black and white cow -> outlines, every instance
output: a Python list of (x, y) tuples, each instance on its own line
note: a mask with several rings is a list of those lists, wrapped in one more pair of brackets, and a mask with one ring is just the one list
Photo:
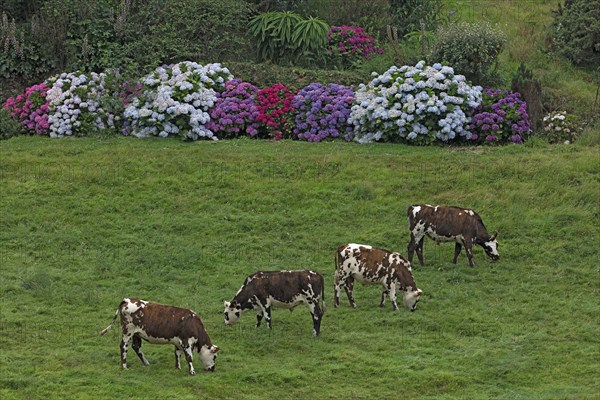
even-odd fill
[(334, 306), (339, 307), (339, 296), (342, 286), (345, 290), (351, 306), (356, 309), (356, 304), (353, 294), (354, 280), (366, 284), (381, 284), (383, 288), (380, 306), (384, 307), (386, 294), (388, 295), (392, 303), (394, 310), (398, 310), (396, 291), (403, 291), (403, 300), (405, 307), (414, 312), (422, 292), (417, 287), (412, 274), (410, 263), (397, 253), (365, 245), (351, 243), (338, 246), (335, 256), (336, 266), (335, 277)]
[(428, 236), (438, 243), (450, 241), (456, 242), (453, 263), (456, 264), (463, 245), (465, 248), (470, 266), (474, 266), (472, 249), (474, 245), (480, 245), (494, 262), (499, 259), (497, 233), (490, 236), (485, 227), (480, 216), (472, 210), (453, 206), (414, 205), (409, 207), (407, 212), (410, 234), (410, 242), (408, 246), (408, 259), (411, 263), (415, 249), (420, 263), (424, 266), (423, 253), (423, 238)]
[(192, 362), (194, 349), (200, 354), (200, 359), (204, 369), (211, 372), (215, 371), (216, 358), (219, 348), (212, 343), (199, 316), (191, 310), (146, 301), (134, 298), (125, 298), (119, 305), (112, 321), (108, 327), (101, 331), (100, 335), (103, 335), (111, 329), (117, 317), (120, 316), (122, 331), (122, 339), (120, 345), (122, 369), (127, 369), (126, 356), (130, 339), (132, 343), (132, 347), (144, 365), (150, 365), (141, 349), (142, 339), (150, 343), (161, 344), (173, 344), (175, 348), (175, 367), (180, 369), (180, 356), (183, 351), (189, 367), (189, 373), (194, 376), (195, 372)]
[(253, 309), (257, 311), (257, 320), (256, 327), (260, 327), (263, 315), (271, 329), (271, 307), (292, 309), (302, 303), (307, 304), (311, 313), (313, 321), (313, 335), (317, 336), (320, 332), (321, 319), (325, 311), (324, 296), (324, 280), (321, 273), (308, 270), (297, 270), (293, 271), (260, 271), (252, 274), (247, 277), (231, 302), (224, 302), (224, 309), (225, 324), (229, 325), (235, 323), (240, 317), (243, 311)]

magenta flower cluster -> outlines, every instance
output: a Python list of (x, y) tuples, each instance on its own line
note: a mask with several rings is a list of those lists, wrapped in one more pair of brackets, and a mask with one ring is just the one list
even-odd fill
[(28, 130), (37, 134), (47, 135), (49, 131), (48, 113), (49, 109), (49, 103), (45, 97), (49, 89), (44, 83), (31, 86), (25, 89), (25, 92), (13, 97), (8, 98), (4, 103), (3, 106), (9, 113), (13, 117), (22, 123)]
[(521, 99), (520, 93), (503, 90), (489, 89), (484, 89), (482, 102), (474, 111), (472, 115), (470, 128), (472, 135), (471, 140), (483, 143), (506, 143), (521, 144), (524, 142), (531, 130), (531, 126), (527, 112), (526, 102)]
[(299, 91), (294, 97), (292, 102), (292, 106), (296, 111), (294, 134), (300, 139), (314, 142), (318, 142), (328, 137), (336, 138), (350, 132), (351, 129), (347, 122), (354, 99), (354, 93), (352, 88), (336, 84), (323, 85), (319, 83), (312, 83)]
[(220, 132), (220, 138), (234, 137), (244, 132), (253, 137), (257, 135), (259, 126), (257, 119), (259, 111), (255, 101), (259, 90), (256, 86), (250, 83), (241, 81), (240, 79), (235, 79), (225, 82), (225, 90), (221, 93), (217, 93), (217, 101), (214, 107), (210, 111), (211, 120), (206, 125), (208, 129), (214, 132)]
[(374, 53), (383, 54), (383, 49), (376, 46), (375, 39), (362, 28), (357, 26), (332, 26), (328, 33), (329, 47), (334, 54), (339, 54), (345, 62), (350, 63), (360, 62), (370, 58)]

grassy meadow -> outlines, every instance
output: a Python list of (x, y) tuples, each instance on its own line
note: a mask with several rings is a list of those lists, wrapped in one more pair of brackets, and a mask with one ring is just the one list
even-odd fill
[[(546, 145), (536, 141), (524, 146), (465, 148), (419, 147), (379, 144), (276, 142), (245, 140), (188, 143), (172, 140), (101, 139), (97, 138), (52, 140), (38, 137), (20, 137), (0, 142), (0, 398), (5, 399), (194, 399), (198, 398), (293, 399), (413, 398), (434, 399), (597, 399), (600, 390), (599, 241), (600, 156), (598, 147)], [(464, 205), (480, 212), (489, 231), (499, 231), (501, 261), (491, 264), (480, 247), (475, 250), (475, 268), (469, 268), (464, 251), (456, 267), (451, 263), (454, 245), (425, 242), (426, 267), (414, 266), (415, 281), (426, 292), (415, 313), (378, 308), (380, 287), (356, 286), (357, 309), (351, 309), (344, 295), (339, 309), (332, 308), (334, 248), (344, 242), (360, 242), (393, 249), (405, 254), (409, 236), (405, 214), (408, 205), (421, 202)], [(97, 335), (109, 323), (121, 298), (131, 296), (191, 308), (201, 314), (213, 342), (221, 347), (216, 373), (199, 372), (195, 377), (174, 369), (173, 346), (143, 345), (151, 366), (143, 367), (132, 350), (128, 352), (129, 371), (120, 370), (118, 327), (102, 338)], [(254, 328), (255, 315), (247, 311), (236, 326), (223, 325), (223, 301), (231, 299), (247, 274), (262, 269), (295, 269), (312, 268), (326, 275), (326, 310), (320, 338), (311, 337), (312, 325), (307, 308), (273, 311), (273, 330)]]

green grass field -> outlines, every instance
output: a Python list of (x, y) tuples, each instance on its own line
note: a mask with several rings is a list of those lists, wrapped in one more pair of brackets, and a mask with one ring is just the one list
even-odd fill
[[(20, 137), (0, 142), (0, 399), (195, 399), (200, 398), (263, 399), (368, 399), (372, 398), (477, 399), (600, 399), (599, 238), (600, 154), (599, 147), (549, 146), (535, 141), (525, 146), (465, 148), (429, 147), (377, 144), (276, 142), (245, 140), (185, 143), (176, 140), (96, 139), (53, 140), (36, 137)], [(469, 268), (463, 251), (457, 267), (451, 263), (454, 246), (425, 242), (426, 267), (414, 267), (415, 281), (426, 292), (415, 313), (379, 308), (380, 287), (356, 286), (357, 309), (351, 309), (344, 295), (339, 309), (332, 308), (334, 248), (344, 242), (360, 242), (393, 249), (405, 254), (409, 238), (405, 214), (408, 205), (419, 202), (457, 204), (478, 210), (490, 232), (499, 231), (501, 261), (489, 263), (480, 247), (475, 250), (476, 268)], [(144, 368), (130, 348), (128, 371), (120, 370), (118, 327), (102, 338), (97, 335), (109, 323), (121, 298), (132, 296), (190, 308), (201, 314), (213, 342), (221, 347), (216, 372), (188, 376), (186, 369), (174, 370), (173, 346), (143, 345), (151, 365)], [(248, 311), (234, 327), (223, 324), (223, 301), (231, 299), (247, 274), (262, 269), (294, 269), (312, 268), (325, 274), (327, 310), (319, 339), (311, 337), (312, 325), (307, 308), (273, 311), (273, 330), (254, 328), (255, 316)]]

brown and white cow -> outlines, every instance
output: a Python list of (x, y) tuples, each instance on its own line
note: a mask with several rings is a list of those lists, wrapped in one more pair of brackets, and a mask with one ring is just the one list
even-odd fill
[(144, 365), (150, 365), (141, 349), (142, 339), (154, 344), (173, 344), (175, 348), (175, 367), (180, 369), (180, 356), (183, 351), (189, 367), (189, 373), (194, 376), (195, 372), (192, 362), (194, 349), (200, 354), (200, 359), (204, 369), (208, 371), (214, 372), (218, 347), (213, 345), (199, 316), (191, 310), (146, 301), (135, 298), (125, 298), (119, 305), (112, 321), (108, 327), (101, 331), (100, 335), (103, 335), (111, 329), (117, 317), (120, 316), (122, 331), (122, 339), (120, 345), (122, 369), (127, 369), (126, 356), (130, 339), (132, 342), (132, 347)]
[(256, 328), (260, 327), (263, 315), (271, 329), (271, 307), (286, 308), (291, 310), (301, 303), (307, 304), (313, 319), (313, 335), (318, 336), (320, 332), (321, 319), (325, 312), (324, 295), (324, 280), (321, 273), (309, 270), (294, 270), (290, 271), (259, 271), (248, 276), (236, 294), (231, 302), (225, 302), (224, 316), (226, 326), (235, 323), (240, 317), (242, 312), (251, 309), (257, 310), (257, 319)]
[(494, 262), (499, 259), (497, 233), (490, 236), (485, 227), (480, 216), (472, 210), (459, 207), (451, 206), (414, 205), (409, 207), (407, 212), (410, 234), (410, 242), (408, 246), (408, 259), (411, 263), (415, 249), (420, 263), (424, 266), (423, 253), (423, 240), (426, 235), (438, 243), (450, 241), (456, 242), (453, 263), (456, 264), (463, 245), (465, 248), (470, 266), (474, 266), (472, 249), (474, 245), (480, 245)]
[(342, 286), (345, 290), (351, 306), (356, 309), (356, 303), (352, 293), (355, 280), (364, 284), (381, 284), (383, 288), (380, 306), (385, 307), (385, 296), (389, 295), (394, 310), (398, 310), (396, 294), (399, 290), (403, 291), (403, 300), (405, 307), (414, 312), (422, 292), (417, 287), (413, 277), (410, 263), (399, 254), (367, 245), (350, 243), (338, 247), (335, 256), (336, 265), (335, 278), (334, 306), (339, 307), (339, 296)]

